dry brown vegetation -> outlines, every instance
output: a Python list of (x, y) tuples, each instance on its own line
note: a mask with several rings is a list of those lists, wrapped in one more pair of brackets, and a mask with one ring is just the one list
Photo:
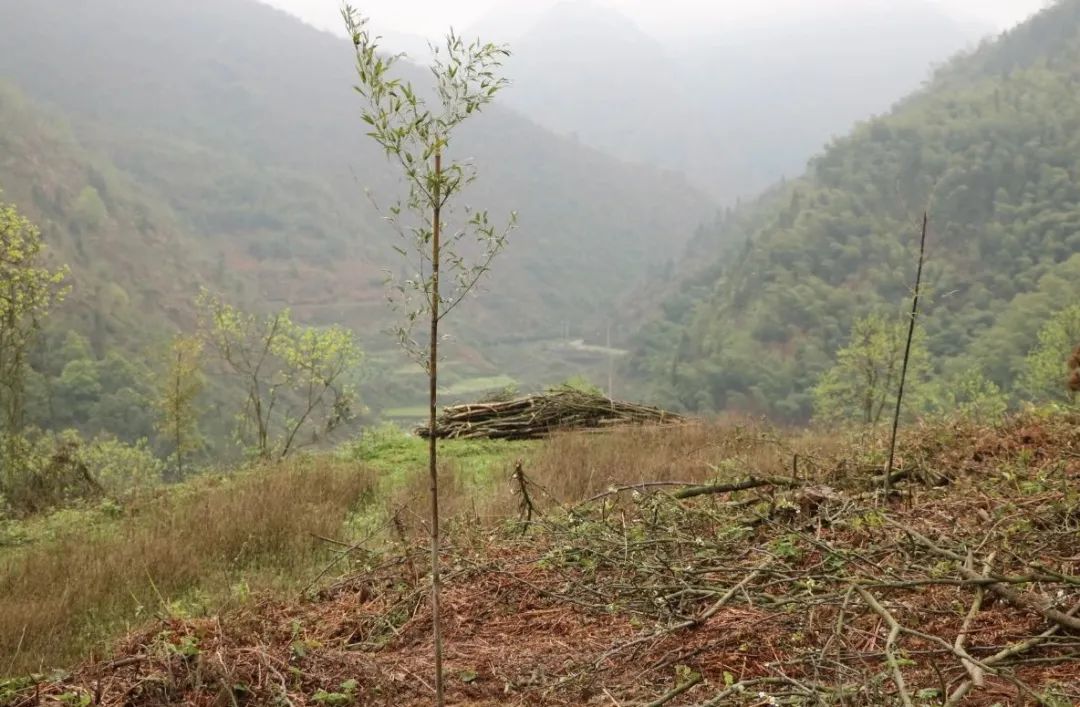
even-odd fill
[[(799, 454), (801, 473), (807, 472), (823, 459), (839, 458), (849, 449), (851, 438), (802, 431), (782, 433), (758, 419), (733, 418), (720, 422), (688, 422), (680, 425), (646, 426), (632, 425), (599, 432), (588, 431), (557, 434), (539, 443), (522, 446), (518, 455), (508, 454), (502, 469), (502, 478), (479, 495), (475, 487), (463, 482), (459, 465), (453, 461), (442, 462), (440, 505), (446, 516), (473, 523), (495, 523), (516, 516), (520, 495), (511, 473), (516, 461), (521, 461), (538, 504), (546, 506), (583, 501), (612, 487), (667, 482), (704, 483), (719, 476), (750, 468), (763, 475), (791, 475), (794, 455)], [(418, 468), (408, 475), (405, 484), (391, 492), (385, 502), (386, 513), (397, 515), (396, 529), (404, 528), (419, 536), (426, 530), (428, 478)]]
[[(885, 502), (878, 491), (886, 439), (838, 432), (782, 434), (754, 422), (557, 436), (524, 455), (525, 484), (536, 507), (532, 523), (517, 523), (521, 484), (502, 483), (486, 499), (465, 483), (445, 485), (457, 512), (445, 551), (445, 599), (449, 703), (460, 705), (977, 705), (1074, 705), (1080, 698), (1080, 555), (1080, 419), (1028, 415), (996, 427), (940, 422), (910, 428), (901, 440), (896, 495)], [(87, 662), (69, 678), (11, 692), (10, 705), (46, 704), (64, 694), (87, 697), (101, 705), (429, 705), (430, 627), (423, 548), (402, 524), (400, 541), (379, 552), (359, 550), (355, 559), (364, 569), (332, 581), (304, 602), (271, 599), (230, 609), (213, 619), (152, 621), (126, 639), (111, 659)]]
[(333, 464), (325, 460), (297, 460), (275, 468), (254, 470), (228, 480), (207, 479), (140, 499), (122, 511), (126, 516), (120, 523), (88, 528), (77, 522), (59, 531), (57, 537), (5, 552), (0, 559), (0, 672), (15, 674), (74, 662), (116, 630), (116, 623), (135, 616), (138, 621), (180, 610), (184, 600), (222, 607), (235, 592), (270, 587), (284, 577), (296, 576), (323, 556), (326, 546), (311, 534), (336, 535), (347, 515), (373, 487), (372, 475), (354, 465)]
[(568, 502), (584, 500), (615, 485), (629, 485), (669, 481), (695, 483), (704, 483), (723, 475), (750, 471), (764, 476), (791, 475), (794, 455), (800, 455), (805, 471), (821, 459), (834, 457), (845, 449), (846, 440), (805, 432), (781, 433), (758, 420), (730, 420), (724, 424), (690, 423), (673, 427), (631, 427), (614, 430), (608, 434), (570, 434), (557, 436), (541, 447), (530, 460), (528, 476), (546, 487), (556, 499)]

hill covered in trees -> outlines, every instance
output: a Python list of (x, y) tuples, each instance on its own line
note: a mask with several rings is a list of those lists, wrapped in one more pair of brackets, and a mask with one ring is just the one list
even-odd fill
[(76, 428), (93, 435), (107, 430), (131, 442), (152, 434), (154, 419), (146, 414), (153, 385), (151, 371), (176, 327), (192, 323), (190, 295), (202, 283), (212, 287), (222, 282), (222, 268), (167, 204), (97, 151), (85, 149), (65, 123), (37, 107), (12, 85), (0, 83), (0, 203), (16, 202), (38, 228), (47, 247), (41, 264), (54, 268), (64, 265), (70, 272), (64, 285), (71, 290), (65, 301), (50, 314), (43, 338), (31, 352), (29, 420), (49, 429)]
[(873, 312), (902, 313), (914, 276), (921, 214), (930, 212), (926, 307), (923, 323), (933, 368), (939, 378), (976, 368), (1004, 389), (1014, 391), (1026, 356), (1048, 316), (1076, 301), (1080, 287), (1080, 1), (1067, 0), (1043, 11), (1025, 24), (943, 67), (925, 88), (900, 103), (890, 114), (864, 122), (812, 161), (804, 177), (777, 186), (756, 201), (728, 211), (698, 233), (676, 281), (658, 287), (667, 293), (654, 322), (642, 331), (629, 373), (649, 380), (655, 397), (693, 410), (744, 409), (791, 419), (804, 419), (812, 412), (812, 387), (847, 340), (854, 321)]
[[(80, 280), (103, 292), (122, 286), (140, 323), (107, 333), (115, 339), (138, 335), (143, 321), (176, 326), (200, 283), (222, 287), (240, 304), (262, 307), (292, 306), (298, 317), (314, 322), (340, 322), (360, 330), (366, 344), (379, 345), (386, 318), (382, 269), (396, 262), (393, 236), (363, 191), (382, 201), (396, 185), (381, 153), (365, 141), (347, 41), (313, 29), (254, 0), (68, 3), (30, 3), (2, 0), (0, 22), (7, 36), (0, 71), (25, 97), (19, 122), (5, 120), (4, 139), (21, 147), (3, 155), (0, 185), (31, 220), (71, 224), (80, 195), (84, 212), (97, 212), (102, 241), (82, 240), (83, 256), (72, 263)], [(454, 148), (488, 166), (466, 198), (502, 216), (518, 210), (520, 227), (480, 301), (462, 321), (460, 338), (483, 350), (486, 342), (583, 328), (607, 313), (619, 292), (627, 291), (655, 262), (682, 248), (695, 223), (713, 209), (712, 202), (677, 176), (620, 161), (551, 134), (510, 110), (494, 109), (477, 120)], [(46, 184), (76, 150), (92, 155), (96, 167), (69, 170), (63, 199), (34, 197), (31, 185)], [(33, 126), (44, 121), (67, 124), (65, 143), (44, 143), (33, 138)], [(169, 254), (143, 247), (144, 232), (172, 239)], [(131, 218), (113, 202), (138, 202), (142, 229), (126, 227)], [(45, 229), (64, 258), (77, 246)], [(150, 295), (160, 287), (182, 294), (165, 305)], [(162, 257), (176, 258), (176, 277), (162, 273)], [(423, 83), (427, 74), (411, 66), (407, 77)], [(55, 118), (29, 117), (43, 110)], [(96, 174), (112, 175), (105, 186)]]

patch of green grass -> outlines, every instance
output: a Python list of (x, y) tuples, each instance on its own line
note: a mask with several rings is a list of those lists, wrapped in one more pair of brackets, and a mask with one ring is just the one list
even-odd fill
[(86, 532), (93, 532), (111, 527), (126, 512), (119, 504), (109, 498), (95, 503), (83, 503), (46, 514), (33, 516), (23, 519), (0, 519), (0, 558), (5, 553), (19, 547), (52, 540), (67, 534), (74, 528), (79, 528)]
[[(342, 447), (339, 453), (344, 459), (360, 463), (379, 472), (384, 486), (395, 486), (403, 482), (409, 473), (427, 467), (428, 442), (391, 424), (368, 430), (361, 438)], [(460, 479), (479, 485), (486, 484), (515, 459), (533, 447), (532, 443), (512, 442), (500, 440), (441, 440), (439, 444), (440, 463), (453, 466)]]
[[(429, 441), (406, 432), (391, 423), (365, 431), (363, 437), (339, 448), (339, 458), (375, 471), (378, 476), (377, 498), (388, 500), (411, 494), (410, 490), (417, 491), (416, 498), (425, 497)], [(514, 460), (532, 453), (536, 448), (535, 442), (513, 442), (501, 440), (440, 440), (439, 445), (440, 476), (450, 483), (442, 485), (443, 491), (453, 497), (481, 497), (490, 492), (499, 483), (504, 481)], [(377, 503), (362, 508), (348, 519), (345, 532), (350, 540), (382, 535), (388, 521), (388, 507)]]

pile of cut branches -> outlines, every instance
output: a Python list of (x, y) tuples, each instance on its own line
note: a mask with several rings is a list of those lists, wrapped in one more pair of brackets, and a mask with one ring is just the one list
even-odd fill
[[(508, 401), (464, 404), (445, 408), (437, 422), (436, 436), (440, 438), (480, 438), (518, 440), (543, 438), (556, 431), (605, 428), (622, 425), (675, 423), (684, 420), (681, 416), (663, 409), (610, 399), (604, 396), (570, 388), (561, 388)], [(429, 429), (424, 425), (416, 429), (417, 435), (429, 437)]]

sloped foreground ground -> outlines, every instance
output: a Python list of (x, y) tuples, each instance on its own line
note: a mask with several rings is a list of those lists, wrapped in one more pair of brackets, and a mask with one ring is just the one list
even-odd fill
[[(762, 477), (734, 463), (715, 469), (716, 485), (660, 484), (608, 489), (585, 502), (555, 504), (540, 483), (524, 482), (536, 507), (532, 520), (486, 524), (462, 518), (452, 526), (445, 554), (444, 611), (449, 705), (1080, 705), (1080, 425), (1075, 418), (1027, 416), (997, 428), (944, 424), (920, 427), (904, 439), (894, 493), (885, 502), (875, 455), (794, 456), (790, 475)], [(85, 664), (67, 676), (8, 685), (4, 705), (431, 705), (431, 617), (424, 549), (402, 543), (380, 554), (355, 552), (353, 573), (316, 594), (292, 602), (268, 601), (212, 619), (159, 621), (127, 637), (111, 657)]]

